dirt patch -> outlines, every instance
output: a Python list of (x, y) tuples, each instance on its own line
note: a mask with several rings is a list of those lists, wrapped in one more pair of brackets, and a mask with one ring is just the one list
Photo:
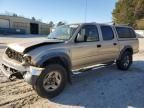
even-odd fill
[(0, 89), (0, 107), (15, 108), (13, 107), (18, 108), (23, 107), (23, 106), (28, 104), (32, 104), (37, 101), (40, 97), (33, 91), (32, 87), (25, 82), (26, 81), (20, 80), (19, 80), (12, 82), (8, 81), (4, 82), (1, 82)]

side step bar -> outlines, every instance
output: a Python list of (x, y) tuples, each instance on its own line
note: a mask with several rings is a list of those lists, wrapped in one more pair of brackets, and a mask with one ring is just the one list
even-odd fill
[(108, 66), (110, 66), (114, 64), (114, 62), (110, 62), (105, 64), (100, 64), (87, 67), (76, 70), (74, 70), (71, 72), (75, 75), (88, 71), (101, 68)]

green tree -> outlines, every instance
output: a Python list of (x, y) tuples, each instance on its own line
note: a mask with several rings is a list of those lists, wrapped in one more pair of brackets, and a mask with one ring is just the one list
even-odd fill
[(114, 8), (112, 15), (113, 13), (113, 22), (117, 23), (118, 24), (128, 24), (132, 26), (135, 26), (136, 22), (136, 20), (138, 20), (142, 18), (144, 18), (144, 0), (118, 0), (120, 1), (116, 2), (115, 9)]
[(13, 13), (12, 17), (13, 16), (17, 17), (18, 15), (16, 13)]
[(144, 18), (144, 0), (138, 0), (137, 4), (135, 8), (135, 15), (136, 19), (139, 19)]
[(49, 24), (52, 29), (54, 26), (55, 26), (52, 20), (51, 22), (50, 20)]
[(67, 23), (60, 21), (59, 21), (57, 25), (58, 26), (65, 25)]
[(36, 21), (36, 18), (34, 17), (30, 18), (34, 21)]

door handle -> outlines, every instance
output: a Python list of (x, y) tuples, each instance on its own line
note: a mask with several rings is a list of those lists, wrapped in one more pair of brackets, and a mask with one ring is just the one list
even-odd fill
[(113, 43), (114, 46), (118, 45), (116, 44), (118, 43)]
[(101, 46), (102, 45), (97, 45), (97, 48), (100, 48)]

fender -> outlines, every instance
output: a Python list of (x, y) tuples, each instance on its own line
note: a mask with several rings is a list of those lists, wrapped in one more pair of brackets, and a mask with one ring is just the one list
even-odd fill
[(120, 52), (120, 56), (119, 54), (118, 60), (120, 60), (124, 52), (127, 50), (131, 51), (133, 54), (133, 48), (130, 46), (129, 45), (125, 46)]
[(42, 67), (43, 67), (43, 64), (47, 61), (51, 59), (59, 57), (66, 65), (67, 73), (68, 80), (70, 84), (72, 84), (71, 77), (72, 73), (71, 68), (72, 70), (72, 64), (69, 56), (68, 55), (68, 54), (61, 52), (57, 52), (55, 53), (50, 53), (41, 57), (42, 58), (38, 61), (37, 61), (36, 65)]
[(71, 63), (70, 56), (69, 58), (68, 54), (61, 52), (56, 52), (54, 53), (53, 51), (52, 53), (48, 53), (48, 54), (42, 56), (41, 59), (40, 58), (37, 62), (36, 60), (36, 65), (42, 67), (45, 62), (49, 60), (57, 57), (62, 58), (60, 59), (64, 61), (62, 62), (65, 62), (68, 66), (70, 70), (72, 65)]

